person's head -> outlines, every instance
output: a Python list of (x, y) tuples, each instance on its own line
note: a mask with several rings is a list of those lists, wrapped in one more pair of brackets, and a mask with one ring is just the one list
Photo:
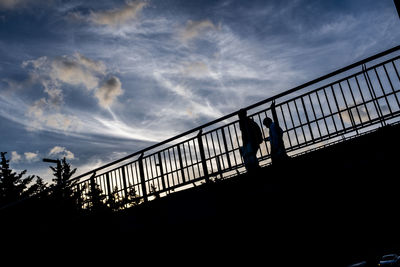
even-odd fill
[(247, 117), (247, 111), (244, 109), (240, 109), (238, 113), (239, 119), (242, 119)]
[(267, 127), (269, 128), (272, 123), (272, 119), (268, 117), (267, 117), (263, 120), (263, 124)]

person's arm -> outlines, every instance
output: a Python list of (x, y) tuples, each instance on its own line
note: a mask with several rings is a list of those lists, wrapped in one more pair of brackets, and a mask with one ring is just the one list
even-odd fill
[(279, 123), (275, 107), (275, 100), (273, 100), (271, 106), (270, 106), (273, 118), (273, 120), (276, 126), (279, 127)]

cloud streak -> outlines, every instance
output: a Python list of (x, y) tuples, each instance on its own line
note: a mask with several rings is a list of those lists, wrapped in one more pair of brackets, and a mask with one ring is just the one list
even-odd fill
[(110, 10), (102, 11), (92, 11), (90, 14), (89, 19), (92, 23), (100, 25), (115, 26), (123, 24), (133, 19), (136, 19), (141, 11), (147, 4), (147, 3), (139, 1), (133, 2), (127, 2), (126, 5), (120, 8), (115, 8)]
[(217, 29), (217, 28), (209, 19), (205, 19), (205, 20), (196, 21), (188, 20), (184, 28), (181, 30), (180, 35), (181, 40), (185, 43), (186, 43), (197, 38), (201, 36), (201, 34), (205, 34), (208, 31)]

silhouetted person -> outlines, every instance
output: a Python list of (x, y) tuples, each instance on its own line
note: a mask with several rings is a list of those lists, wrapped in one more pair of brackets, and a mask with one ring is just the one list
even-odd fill
[(242, 109), (238, 112), (239, 120), (239, 124), (242, 135), (242, 141), (243, 145), (240, 149), (241, 154), (247, 171), (254, 171), (258, 169), (259, 165), (258, 160), (256, 155), (260, 144), (263, 140), (261, 130), (257, 123), (252, 120), (251, 118), (247, 117), (246, 110)]
[(280, 164), (289, 158), (286, 153), (285, 147), (283, 139), (283, 131), (280, 127), (275, 108), (275, 101), (273, 101), (270, 108), (273, 116), (273, 121), (271, 118), (267, 117), (263, 120), (263, 124), (268, 128), (269, 128), (269, 135), (270, 136), (265, 139), (270, 142), (271, 148), (271, 159), (273, 164)]

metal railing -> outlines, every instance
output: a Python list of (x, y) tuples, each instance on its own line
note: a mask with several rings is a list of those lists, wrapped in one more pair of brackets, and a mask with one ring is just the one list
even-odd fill
[[(398, 70), (400, 45), (368, 58), (245, 108), (249, 112), (249, 116), (261, 126), (265, 117), (272, 117), (270, 107), (271, 100), (276, 100), (276, 110), (280, 125), (284, 131), (284, 140), (287, 152), (292, 156), (338, 140), (398, 121), (400, 113), (400, 78)], [(239, 150), (242, 144), (237, 112), (228, 115), (164, 141), (74, 178), (77, 182), (72, 189), (81, 195), (81, 207), (90, 208), (93, 204), (93, 192), (98, 189), (98, 201), (111, 207), (117, 203), (122, 203), (118, 208), (125, 208), (137, 203), (164, 196), (174, 191), (183, 189), (216, 179), (231, 177), (245, 171), (244, 165)], [(270, 143), (263, 142), (258, 153), (258, 158), (261, 165), (270, 164)], [(263, 127), (263, 138), (268, 136), (268, 130)]]

